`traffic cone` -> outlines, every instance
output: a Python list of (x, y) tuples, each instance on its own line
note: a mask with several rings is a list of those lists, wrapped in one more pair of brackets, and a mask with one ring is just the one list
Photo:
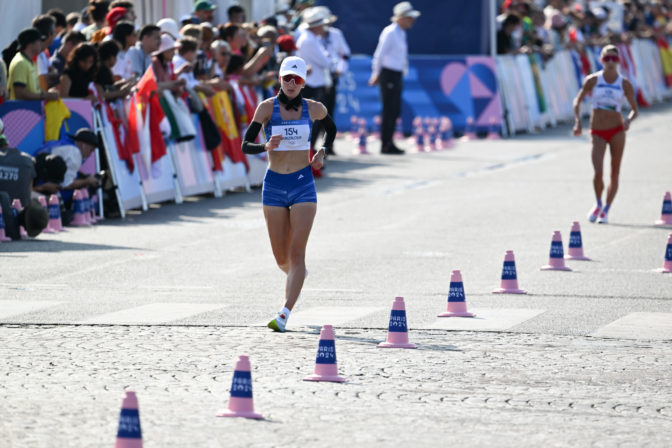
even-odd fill
[(5, 223), (3, 215), (2, 207), (0, 204), (0, 242), (7, 242), (11, 241), (11, 238), (7, 237), (5, 231)]
[[(45, 197), (41, 195), (38, 199), (40, 203), (41, 206), (49, 213), (49, 209), (47, 205), (46, 199)], [(42, 230), (42, 233), (56, 233), (56, 230), (51, 229), (48, 223), (47, 227)]]
[(380, 115), (376, 115), (373, 119), (374, 127), (373, 131), (373, 135), (375, 139), (379, 140), (381, 136), (381, 119)]
[(439, 147), (442, 149), (452, 149), (455, 145), (453, 138), (453, 133), (452, 124), (451, 120), (447, 117), (442, 117), (440, 123), (440, 135), (441, 143)]
[(548, 265), (545, 265), (540, 268), (542, 270), (554, 270), (571, 271), (572, 269), (566, 266), (564, 260), (564, 255), (561, 235), (560, 231), (554, 231), (553, 235), (552, 240)]
[(496, 124), (496, 120), (495, 117), (491, 117), (489, 121), (489, 129), (490, 127), (488, 134), (486, 138), (489, 140), (499, 140), (500, 138), (499, 126)]
[(378, 348), (407, 348), (414, 349), (418, 347), (415, 344), (409, 343), (405, 306), (403, 297), (395, 297), (391, 311), (386, 342), (383, 342), (377, 345)]
[(505, 254), (501, 278), (500, 288), (491, 291), (494, 293), (519, 294), (526, 294), (526, 290), (519, 289), (514, 254), (512, 250), (507, 250)]
[(461, 274), (460, 270), (453, 270), (451, 276), (449, 294), (447, 304), (447, 311), (438, 315), (438, 317), (475, 317), (475, 314), (467, 312), (466, 301)]
[(397, 118), (395, 125), (394, 139), (399, 141), (404, 139), (403, 126), (402, 120), (401, 118)]
[(57, 195), (53, 194), (49, 197), (49, 208), (48, 206), (49, 218), (48, 229), (53, 231), (60, 232), (65, 231), (62, 225), (60, 210), (60, 203)]
[(416, 145), (417, 152), (424, 152), (425, 148), (425, 138), (424, 131), (421, 125), (417, 127), (415, 127), (415, 132), (414, 130), (415, 135)]
[(368, 154), (367, 149), (367, 128), (366, 119), (362, 118), (359, 121), (359, 139), (358, 144), (359, 154), (365, 155)]
[(73, 195), (73, 199), (72, 203), (73, 205), (73, 212), (74, 216), (70, 224), (74, 226), (86, 226), (90, 225), (86, 219), (85, 215), (85, 211), (83, 197), (81, 190), (75, 190)]
[(346, 382), (345, 378), (338, 375), (338, 371), (336, 354), (334, 330), (332, 325), (324, 325), (321, 330), (315, 366), (313, 375), (304, 378), (304, 381), (342, 382)]
[(426, 135), (428, 141), (427, 142), (426, 150), (431, 151), (436, 151), (437, 149), (436, 141), (437, 139), (437, 131), (436, 126), (435, 128), (433, 124), (428, 127), (427, 137)]
[(668, 238), (665, 255), (665, 260), (662, 268), (656, 270), (657, 272), (666, 273), (672, 273), (672, 233), (668, 234)]
[[(16, 217), (23, 208), (20, 199), (14, 199), (12, 203), (12, 207), (15, 211), (15, 215)], [(27, 239), (28, 235), (24, 227), (24, 226), (21, 225), (19, 229), (20, 229), (20, 238), (23, 239)]]
[(665, 193), (663, 203), (661, 215), (660, 219), (655, 221), (655, 225), (660, 226), (665, 226), (672, 225), (672, 197), (669, 191)]
[(359, 119), (356, 115), (352, 115), (350, 121), (351, 125), (350, 132), (350, 136), (352, 141), (358, 141), (359, 127)]
[(91, 203), (89, 194), (87, 188), (83, 188), (82, 191), (82, 198), (84, 209), (84, 217), (88, 225), (92, 225), (93, 221), (91, 217)]
[(475, 140), (477, 137), (475, 133), (474, 126), (474, 121), (473, 117), (467, 117), (466, 122), (465, 131), (464, 135), (460, 139), (460, 141), (469, 142), (467, 141)]
[(579, 260), (590, 261), (591, 259), (585, 256), (583, 252), (582, 241), (580, 226), (579, 222), (574, 221), (571, 228), (569, 241), (568, 248), (568, 254), (565, 258), (569, 260)]
[(227, 409), (223, 410), (216, 414), (217, 417), (239, 417), (257, 419), (264, 419), (262, 415), (254, 412), (253, 395), (252, 390), (251, 367), (248, 355), (240, 355), (236, 362), (230, 393), (230, 398)]
[(142, 448), (142, 438), (138, 404), (138, 400), (134, 391), (126, 390), (124, 400), (123, 398), (120, 414), (118, 430), (116, 439), (115, 448)]

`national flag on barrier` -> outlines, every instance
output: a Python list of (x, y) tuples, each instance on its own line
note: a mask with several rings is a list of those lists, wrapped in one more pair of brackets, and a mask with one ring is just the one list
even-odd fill
[(225, 91), (218, 91), (212, 99), (215, 122), (222, 133), (222, 149), (225, 155), (230, 158), (233, 163), (243, 162), (247, 171), (249, 171), (249, 166), (245, 155), (242, 151), (242, 144), (229, 94)]
[[(158, 86), (156, 82), (153, 68), (151, 65), (136, 85), (137, 90), (131, 101), (131, 106), (129, 112), (129, 130), (126, 143), (129, 147), (130, 153), (139, 153), (141, 150), (138, 135), (141, 126), (149, 126), (151, 153), (151, 163), (155, 162), (166, 154), (166, 147), (159, 124), (165, 115), (159, 101), (158, 90)], [(143, 118), (148, 116), (148, 123), (144, 123)]]
[(659, 37), (657, 40), (663, 71), (664, 72), (665, 84), (668, 87), (672, 86), (672, 51), (669, 44), (663, 37)]

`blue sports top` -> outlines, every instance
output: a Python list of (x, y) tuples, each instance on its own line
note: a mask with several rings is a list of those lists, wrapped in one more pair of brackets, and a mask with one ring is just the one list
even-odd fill
[(265, 134), (267, 142), (273, 135), (281, 134), (282, 138), (280, 144), (274, 151), (310, 150), (310, 146), (312, 131), (312, 121), (309, 114), (308, 105), (305, 99), (302, 100), (302, 112), (301, 117), (297, 120), (282, 120), (280, 112), (280, 107), (277, 96), (275, 96), (272, 115), (270, 120), (265, 126)]

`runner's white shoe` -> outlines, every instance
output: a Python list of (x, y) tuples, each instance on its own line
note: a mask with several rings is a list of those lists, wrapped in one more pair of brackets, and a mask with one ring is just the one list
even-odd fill
[(269, 322), (267, 326), (277, 332), (285, 332), (285, 328), (287, 323), (287, 318), (283, 313), (279, 312), (278, 312), (276, 316), (276, 318)]
[(603, 213), (600, 213), (598, 220), (597, 218), (597, 223), (600, 224), (608, 224), (608, 216), (606, 213), (602, 212)]
[(592, 209), (591, 210), (588, 215), (588, 219), (589, 221), (595, 223), (598, 218), (601, 212), (601, 211), (600, 207), (597, 206)]

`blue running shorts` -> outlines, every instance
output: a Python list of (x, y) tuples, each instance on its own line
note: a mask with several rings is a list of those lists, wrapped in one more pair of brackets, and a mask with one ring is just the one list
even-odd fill
[(262, 204), (266, 206), (275, 206), (288, 208), (297, 203), (308, 202), (317, 202), (316, 192), (314, 179), (310, 164), (304, 168), (298, 171), (287, 174), (281, 174), (267, 169), (263, 183), (262, 194)]

